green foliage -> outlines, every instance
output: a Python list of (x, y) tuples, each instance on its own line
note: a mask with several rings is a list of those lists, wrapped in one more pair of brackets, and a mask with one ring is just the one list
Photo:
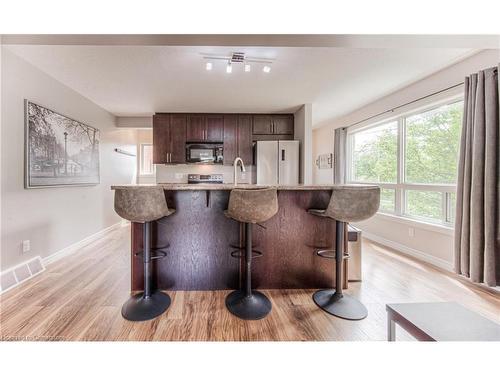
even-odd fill
[(384, 182), (395, 183), (397, 180), (397, 122), (393, 122), (355, 135), (354, 140), (354, 152), (353, 156), (354, 176), (354, 180), (358, 181), (375, 182)]
[(381, 189), (380, 200), (380, 211), (390, 212), (394, 212), (395, 210), (395, 190), (393, 189), (389, 189), (383, 188)]
[(461, 127), (462, 111), (462, 103), (459, 102), (417, 115), (406, 118), (406, 182), (413, 183), (455, 184), (457, 175), (457, 160)]
[[(463, 102), (457, 102), (405, 118), (405, 173), (404, 182), (422, 184), (456, 184), (457, 168), (462, 118)], [(353, 180), (363, 182), (386, 183), (397, 183), (398, 128), (397, 122), (392, 122), (357, 133), (353, 136)], [(411, 215), (419, 216), (438, 220), (442, 219), (442, 200), (446, 196), (440, 192), (413, 191), (407, 190), (406, 195), (406, 212)], [(395, 211), (395, 189), (381, 189), (381, 210), (391, 212)]]
[(406, 203), (407, 207), (406, 211), (409, 215), (422, 217), (429, 218), (435, 220), (440, 220), (442, 215), (442, 197), (443, 193), (439, 192), (418, 191), (412, 190), (407, 190), (406, 193)]

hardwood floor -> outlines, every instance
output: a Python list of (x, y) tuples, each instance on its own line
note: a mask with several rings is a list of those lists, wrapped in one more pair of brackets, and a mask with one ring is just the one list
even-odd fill
[[(2, 294), (0, 301), (0, 335), (2, 340), (172, 340), (180, 341), (235, 340), (386, 340), (386, 303), (407, 302), (456, 301), (473, 310), (500, 323), (500, 297), (425, 264), (365, 240), (363, 251), (363, 282), (350, 282), (348, 292), (358, 297), (368, 307), (369, 316), (361, 321), (347, 321), (329, 315), (318, 309), (311, 299), (312, 290), (264, 290), (274, 305), (269, 316), (259, 321), (241, 321), (225, 310), (224, 299), (228, 291), (194, 292), (169, 292), (173, 302), (168, 311), (158, 318), (147, 322), (128, 322), (120, 316), (121, 305), (128, 297), (130, 274), (130, 227), (123, 227), (112, 232), (81, 250), (47, 267), (46, 271), (17, 288)], [(411, 340), (409, 336), (399, 328), (397, 340)]]

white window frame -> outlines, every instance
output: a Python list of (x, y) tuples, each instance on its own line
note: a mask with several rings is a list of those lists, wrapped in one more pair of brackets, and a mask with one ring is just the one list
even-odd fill
[[(405, 154), (406, 118), (416, 114), (433, 110), (442, 106), (459, 102), (464, 100), (463, 95), (454, 95), (443, 100), (437, 101), (427, 105), (419, 107), (410, 111), (400, 113), (394, 116), (390, 116), (370, 124), (362, 124), (359, 126), (348, 128), (347, 132), (346, 153), (346, 179), (348, 183), (364, 184), (373, 183), (383, 188), (390, 189), (395, 191), (395, 208), (394, 212), (383, 210), (379, 210), (378, 214), (386, 216), (393, 216), (404, 219), (431, 226), (441, 227), (447, 229), (451, 229), (454, 224), (451, 220), (451, 216), (452, 208), (450, 204), (451, 200), (451, 194), (456, 193), (456, 184), (427, 184), (405, 183)], [(387, 183), (360, 181), (353, 180), (353, 171), (352, 156), (354, 139), (353, 134), (390, 123), (396, 121), (398, 129), (397, 138), (398, 145), (397, 150), (397, 179), (396, 183)], [(406, 191), (410, 190), (423, 191), (430, 192), (434, 191), (443, 193), (441, 211), (443, 220), (438, 221), (409, 214), (406, 211)]]
[(156, 166), (154, 163), (152, 164), (153, 168), (153, 172), (151, 173), (143, 173), (142, 166), (143, 168), (144, 154), (144, 146), (153, 146), (152, 143), (140, 143), (139, 152), (139, 176), (142, 177), (154, 177), (156, 173)]

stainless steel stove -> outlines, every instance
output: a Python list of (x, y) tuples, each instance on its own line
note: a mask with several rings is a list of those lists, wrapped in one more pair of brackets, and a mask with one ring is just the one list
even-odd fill
[(188, 174), (188, 184), (210, 183), (221, 184), (223, 183), (223, 174), (211, 174), (207, 175), (197, 174)]

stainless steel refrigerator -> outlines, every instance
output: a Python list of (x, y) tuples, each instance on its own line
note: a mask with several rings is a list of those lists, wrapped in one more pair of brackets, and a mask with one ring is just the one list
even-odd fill
[(299, 141), (258, 141), (256, 144), (256, 180), (257, 184), (270, 185), (291, 185), (298, 184), (299, 180)]

